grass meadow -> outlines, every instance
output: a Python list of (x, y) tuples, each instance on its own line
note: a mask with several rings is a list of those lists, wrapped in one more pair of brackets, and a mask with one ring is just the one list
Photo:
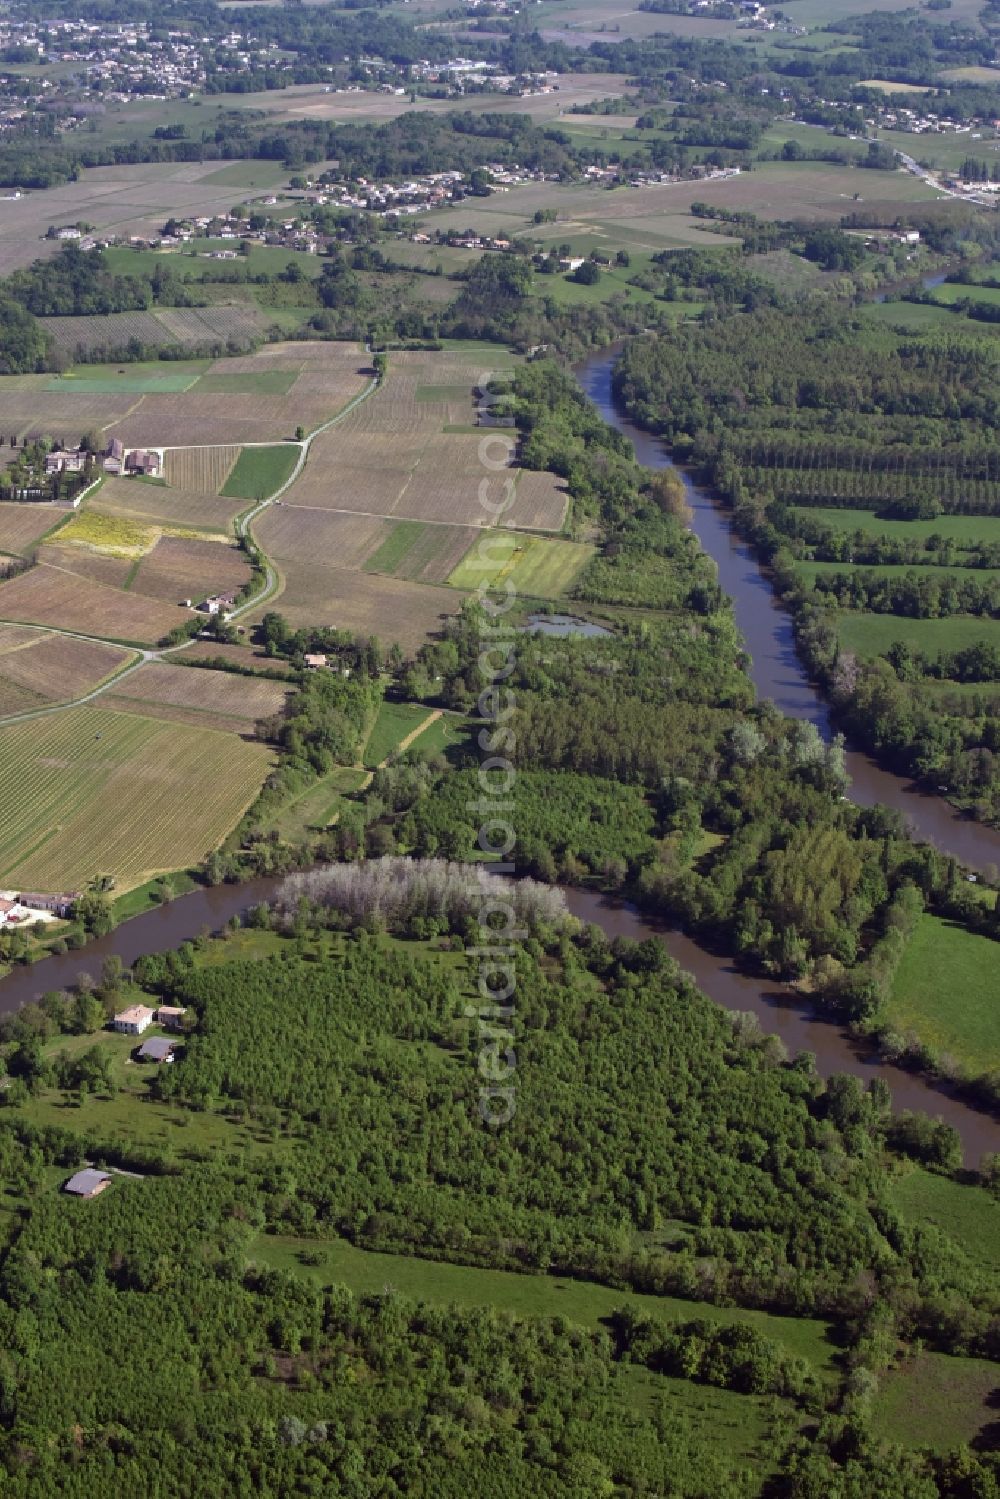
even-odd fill
[(363, 752), (363, 764), (373, 770), (399, 749), (400, 745), (432, 717), (429, 709), (419, 704), (383, 702)]
[(932, 1225), (953, 1238), (984, 1267), (1000, 1275), (1000, 1204), (983, 1188), (963, 1184), (915, 1166), (892, 1185), (891, 1194), (894, 1205), (908, 1222), (919, 1225)]
[(871, 510), (830, 507), (794, 507), (794, 513), (818, 521), (839, 533), (852, 534), (859, 530), (870, 536), (886, 537), (895, 540), (925, 543), (930, 536), (935, 535), (951, 540), (961, 547), (971, 549), (985, 543), (1000, 543), (1000, 517), (969, 515), (942, 515), (930, 520), (903, 520), (883, 519)]
[[(717, 1324), (748, 1323), (795, 1355), (807, 1359), (818, 1372), (830, 1371), (835, 1352), (822, 1322), (683, 1300), (679, 1298), (641, 1295), (577, 1280), (479, 1268), (364, 1250), (341, 1240), (325, 1241), (263, 1235), (256, 1240), (251, 1253), (252, 1260), (326, 1282), (339, 1281), (359, 1293), (381, 1291), (387, 1283), (406, 1295), (433, 1302), (469, 1306), (492, 1305), (520, 1316), (560, 1316), (586, 1326), (596, 1327), (617, 1308), (628, 1305), (666, 1321), (703, 1319)], [(320, 1264), (304, 1266), (301, 1255), (318, 1253)]]
[(886, 1020), (896, 1032), (916, 1031), (934, 1050), (948, 1053), (975, 1074), (1000, 1065), (1000, 1036), (995, 1022), (1000, 1005), (1000, 969), (995, 942), (927, 913), (921, 917), (902, 957), (886, 1009)]
[(969, 646), (983, 640), (1000, 643), (1000, 621), (960, 615), (939, 619), (911, 619), (889, 614), (877, 614), (846, 610), (838, 616), (837, 629), (840, 642), (843, 648), (863, 657), (873, 657), (884, 653), (896, 641), (904, 640), (931, 658)]
[(994, 1395), (1000, 1383), (1000, 1366), (993, 1362), (974, 1358), (959, 1358), (937, 1353), (920, 1353), (882, 1378), (880, 1391), (875, 1400), (873, 1417), (875, 1429), (884, 1439), (908, 1446), (944, 1451), (960, 1443), (972, 1441), (985, 1427), (995, 1426)]
[(265, 498), (272, 494), (286, 482), (293, 471), (299, 455), (299, 449), (289, 443), (263, 447), (247, 447), (243, 449), (220, 492), (223, 497), (238, 497), (252, 500)]

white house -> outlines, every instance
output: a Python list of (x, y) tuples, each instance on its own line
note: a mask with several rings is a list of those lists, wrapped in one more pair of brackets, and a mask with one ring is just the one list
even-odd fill
[(112, 1023), (115, 1030), (121, 1033), (139, 1035), (151, 1024), (154, 1018), (155, 1012), (152, 1008), (136, 1004), (115, 1015)]

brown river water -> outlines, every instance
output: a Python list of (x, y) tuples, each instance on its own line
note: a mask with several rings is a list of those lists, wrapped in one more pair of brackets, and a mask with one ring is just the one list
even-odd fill
[[(765, 1031), (781, 1036), (790, 1054), (812, 1052), (820, 1075), (852, 1072), (866, 1082), (878, 1075), (889, 1084), (895, 1109), (918, 1109), (943, 1119), (960, 1131), (967, 1165), (975, 1166), (985, 1152), (1000, 1151), (1000, 1123), (937, 1085), (877, 1059), (863, 1041), (857, 1041), (789, 989), (740, 973), (726, 957), (709, 952), (684, 934), (653, 923), (630, 906), (585, 890), (566, 890), (568, 908), (582, 920), (596, 922), (609, 936), (662, 939), (677, 962), (694, 977), (702, 991), (728, 1010), (754, 1012)], [(732, 534), (724, 514), (708, 495), (684, 475), (701, 543), (718, 564), (721, 584), (734, 600), (737, 618), (753, 658), (752, 674), (760, 696), (770, 698), (788, 715), (813, 720), (825, 735), (831, 731), (826, 709), (795, 655), (790, 618), (779, 606), (748, 549)], [(273, 893), (279, 881), (262, 879), (242, 884), (198, 890), (129, 921), (86, 948), (15, 970), (0, 983), (0, 1013), (7, 1013), (49, 990), (71, 987), (85, 972), (98, 978), (104, 957), (116, 953), (128, 966), (143, 954), (171, 949), (207, 930), (213, 931)], [(901, 809), (909, 818), (915, 835), (946, 849), (973, 868), (1000, 861), (1000, 834), (958, 817), (942, 801), (922, 795), (854, 750), (848, 755), (853, 797), (862, 804), (881, 802)], [(610, 379), (614, 353), (602, 353), (577, 371), (582, 385), (606, 418), (630, 438), (641, 462), (657, 469), (670, 463), (660, 443), (619, 416), (612, 401)]]

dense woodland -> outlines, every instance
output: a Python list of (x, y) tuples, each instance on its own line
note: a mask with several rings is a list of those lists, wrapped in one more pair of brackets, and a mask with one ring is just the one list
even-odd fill
[[(1000, 765), (995, 720), (973, 697), (963, 705), (920, 691), (921, 676), (940, 679), (952, 669), (958, 682), (995, 680), (990, 635), (944, 660), (925, 660), (907, 646), (905, 621), (965, 617), (991, 623), (1000, 616), (992, 541), (960, 547), (935, 533), (879, 541), (837, 529), (811, 514), (817, 507), (866, 508), (890, 520), (932, 521), (939, 516), (1000, 516), (1000, 448), (995, 444), (999, 353), (989, 338), (902, 335), (874, 342), (862, 315), (818, 298), (793, 311), (778, 307), (716, 309), (713, 318), (629, 345), (616, 375), (617, 389), (634, 416), (669, 439), (678, 455), (695, 463), (733, 507), (737, 523), (754, 542), (796, 614), (799, 644), (811, 668), (827, 685), (847, 727), (901, 771), (936, 789), (942, 784), (985, 820), (995, 821), (1000, 807)], [(837, 619), (846, 611), (899, 617), (898, 638), (879, 660), (866, 660), (840, 648)], [(851, 565), (803, 572), (799, 564), (813, 561)]]

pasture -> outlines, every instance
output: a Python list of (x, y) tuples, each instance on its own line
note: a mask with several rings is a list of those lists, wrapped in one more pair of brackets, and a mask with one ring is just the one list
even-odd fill
[(87, 706), (0, 729), (0, 881), (47, 890), (83, 887), (99, 874), (111, 874), (120, 890), (139, 884), (156, 873), (196, 864), (221, 842), (256, 795), (274, 759), (263, 745), (247, 743), (233, 735)]
[(940, 1452), (973, 1439), (982, 1429), (995, 1423), (995, 1392), (1000, 1384), (1000, 1366), (991, 1361), (924, 1352), (909, 1359), (881, 1379), (881, 1387), (874, 1403), (873, 1422), (876, 1432), (886, 1440), (912, 1447), (927, 1447)]
[(885, 653), (894, 642), (903, 640), (932, 659), (984, 640), (1000, 644), (1000, 621), (960, 615), (937, 619), (911, 619), (893, 615), (849, 611), (838, 614), (837, 631), (842, 648), (864, 657), (873, 657)]
[(840, 533), (852, 534), (860, 530), (868, 536), (886, 537), (895, 540), (925, 543), (930, 536), (936, 535), (954, 542), (961, 548), (973, 548), (979, 545), (1000, 542), (1000, 517), (965, 515), (941, 515), (933, 519), (908, 521), (882, 518), (872, 510), (829, 507), (793, 507), (793, 514), (814, 519)]
[(0, 620), (41, 624), (129, 644), (152, 645), (189, 616), (185, 611), (42, 563), (27, 572), (0, 584)]
[(100, 707), (137, 713), (147, 717), (250, 736), (257, 722), (280, 713), (288, 692), (281, 683), (249, 678), (232, 673), (163, 662), (147, 662), (99, 699)]
[(995, 1020), (1000, 1002), (1000, 970), (995, 942), (938, 917), (925, 913), (919, 920), (898, 967), (886, 1009), (886, 1020), (893, 1030), (902, 1033), (913, 1030), (938, 1053), (947, 1053), (973, 1075), (1000, 1066), (1000, 1041)]

